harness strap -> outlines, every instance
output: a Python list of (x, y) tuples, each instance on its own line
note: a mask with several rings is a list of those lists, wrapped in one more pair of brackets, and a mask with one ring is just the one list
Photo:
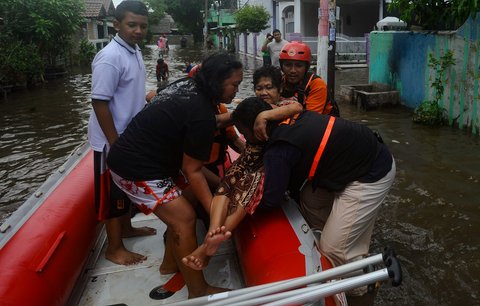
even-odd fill
[(313, 80), (315, 76), (316, 75), (312, 73), (309, 78), (304, 88), (298, 88), (296, 93), (295, 94), (297, 97), (299, 103), (303, 105), (304, 109), (306, 108), (305, 101), (305, 96), (308, 95), (308, 94), (310, 90), (309, 86), (312, 80)]
[(308, 87), (315, 75), (315, 74), (312, 73), (304, 89), (304, 92), (306, 92)]
[(318, 164), (323, 153), (331, 133), (336, 117), (330, 116), (325, 132), (323, 136), (320, 144), (316, 153), (309, 173), (308, 180), (312, 180), (316, 171)]

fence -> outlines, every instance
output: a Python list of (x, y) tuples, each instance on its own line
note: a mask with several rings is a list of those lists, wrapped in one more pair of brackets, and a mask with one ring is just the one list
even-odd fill
[[(352, 37), (341, 34), (336, 37), (336, 63), (366, 63), (367, 59), (367, 42), (365, 37)], [(303, 42), (307, 44), (311, 48), (312, 54), (315, 60), (317, 52), (317, 43), (318, 37), (304, 37)]]

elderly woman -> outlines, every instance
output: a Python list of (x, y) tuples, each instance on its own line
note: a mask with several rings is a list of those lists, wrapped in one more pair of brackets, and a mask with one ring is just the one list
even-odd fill
[[(203, 61), (202, 66), (193, 79), (185, 79), (170, 85), (159, 93), (150, 104), (135, 117), (121, 136), (112, 146), (107, 161), (114, 181), (145, 214), (153, 213), (168, 226), (167, 244), (177, 261), (191, 253), (197, 246), (195, 227), (196, 216), (190, 199), (196, 198), (209, 213), (213, 197), (203, 171), (204, 162), (208, 161), (216, 127), (216, 108), (219, 103), (230, 103), (234, 97), (243, 78), (243, 68), (241, 63), (231, 55), (220, 53), (212, 55)], [(206, 283), (202, 273), (182, 265), (179, 268), (185, 280), (190, 298), (219, 292), (226, 289), (212, 287)], [(188, 181), (188, 188), (183, 190), (186, 186), (180, 173), (183, 173)]]

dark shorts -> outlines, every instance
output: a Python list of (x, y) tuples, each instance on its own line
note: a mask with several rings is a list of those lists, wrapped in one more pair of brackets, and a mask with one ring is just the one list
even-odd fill
[(127, 195), (114, 183), (111, 177), (110, 172), (106, 165), (106, 152), (100, 152), (94, 151), (94, 173), (95, 195), (95, 207), (98, 219), (99, 220), (104, 220), (118, 217), (130, 212), (131, 202)]

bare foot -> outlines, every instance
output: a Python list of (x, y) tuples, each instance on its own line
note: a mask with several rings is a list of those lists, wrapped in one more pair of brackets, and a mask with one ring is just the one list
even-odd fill
[(205, 238), (205, 240), (203, 244), (206, 244), (206, 256), (214, 256), (217, 251), (219, 247), (222, 242), (227, 240), (231, 237), (232, 233), (230, 231), (226, 231), (226, 230), (225, 226), (221, 226), (223, 227), (218, 228), (213, 231), (208, 232)]
[(112, 250), (111, 250), (108, 246), (105, 254), (105, 258), (110, 261), (116, 264), (123, 265), (132, 265), (140, 263), (147, 259), (147, 257), (143, 255), (126, 250), (128, 249), (123, 248)]
[(203, 244), (199, 246), (190, 254), (182, 258), (182, 263), (187, 266), (195, 270), (202, 270), (207, 264), (209, 259), (206, 255), (205, 249), (207, 245)]
[(189, 255), (183, 258), (182, 259), (182, 263), (191, 268), (195, 270), (201, 270), (206, 267), (211, 256), (215, 255), (216, 252), (223, 241), (228, 240), (231, 236), (231, 232), (226, 230), (224, 226), (221, 227), (207, 233), (204, 243), (201, 245)]
[(137, 227), (139, 228), (133, 227), (129, 227), (131, 228), (126, 228), (126, 229), (122, 231), (122, 238), (128, 238), (142, 236), (156, 235), (157, 232), (156, 229), (149, 227)]

